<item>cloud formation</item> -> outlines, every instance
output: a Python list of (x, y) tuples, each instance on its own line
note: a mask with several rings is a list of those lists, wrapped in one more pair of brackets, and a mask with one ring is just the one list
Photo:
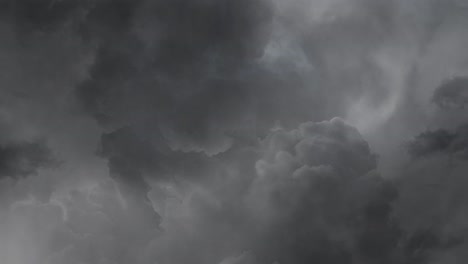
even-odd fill
[(10, 143), (0, 147), (0, 178), (9, 177), (14, 178), (23, 177), (35, 173), (39, 168), (51, 165), (51, 157), (50, 152), (42, 142), (22, 142), (20, 143)]
[(466, 106), (468, 99), (468, 79), (461, 77), (456, 77), (445, 82), (439, 87), (438, 87), (433, 96), (433, 102), (437, 104), (440, 108), (463, 108)]
[(231, 264), (372, 263), (466, 263), (466, 175), (467, 135), (464, 86), (468, 68), (465, 48), (468, 43), (468, 9), (461, 1), (287, 0), (84, 0), (21, 0), (0, 2), (0, 104), (0, 257), (8, 264), (52, 263)]

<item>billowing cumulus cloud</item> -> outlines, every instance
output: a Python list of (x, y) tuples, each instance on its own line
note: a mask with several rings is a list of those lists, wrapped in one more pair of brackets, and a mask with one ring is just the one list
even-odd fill
[[(313, 260), (332, 263), (352, 263), (354, 254), (373, 254), (379, 251), (374, 257), (388, 259), (388, 251), (396, 241), (392, 236), (389, 212), (389, 203), (394, 198), (391, 189), (389, 193), (384, 191), (386, 183), (380, 183), (383, 179), (371, 172), (376, 167), (376, 158), (370, 151), (368, 145), (354, 128), (347, 125), (340, 119), (336, 118), (328, 122), (302, 124), (299, 129), (287, 132), (281, 130), (273, 133), (267, 140), (266, 157), (256, 163), (258, 178), (254, 183), (251, 195), (254, 213), (260, 219), (259, 230), (265, 228), (263, 238), (258, 246), (263, 254), (272, 261), (276, 260), (282, 263), (307, 263)], [(377, 225), (381, 233), (377, 234), (366, 228), (372, 228), (373, 224)]]
[(8, 264), (52, 263), (231, 264), (369, 263), (466, 263), (466, 187), (467, 123), (466, 99), (468, 7), (461, 1), (418, 0), (414, 1), (328, 0), (84, 0), (21, 0), (0, 2), (0, 89), (0, 258)]

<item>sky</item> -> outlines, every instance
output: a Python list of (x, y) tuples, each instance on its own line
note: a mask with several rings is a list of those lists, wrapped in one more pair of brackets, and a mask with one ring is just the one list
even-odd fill
[(467, 263), (468, 259), (468, 71), (468, 2), (462, 0), (38, 0), (0, 0), (0, 264), (10, 264), (448, 264)]

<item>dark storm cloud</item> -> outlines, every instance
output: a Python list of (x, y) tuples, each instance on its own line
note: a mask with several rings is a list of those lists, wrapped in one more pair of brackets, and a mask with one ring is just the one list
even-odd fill
[(442, 85), (438, 87), (434, 93), (433, 98), (433, 102), (437, 104), (440, 108), (459, 108), (463, 109), (468, 103), (468, 78), (464, 77), (456, 77), (442, 83)]
[(422, 133), (414, 138), (408, 145), (408, 151), (410, 155), (415, 157), (419, 157), (432, 154), (439, 152), (443, 152), (447, 151), (452, 142), (455, 137), (456, 136), (452, 133), (444, 129), (440, 129), (435, 131), (427, 131)]
[(309, 263), (313, 261), (324, 263), (429, 263), (433, 256), (462, 245), (465, 239), (462, 235), (440, 232), (444, 225), (438, 224), (428, 227), (417, 227), (407, 228), (402, 225), (403, 218), (395, 208), (405, 208), (407, 201), (399, 197), (400, 187), (392, 181), (383, 178), (375, 172), (376, 158), (355, 128), (351, 127), (338, 118), (330, 121), (315, 123), (304, 123), (296, 130), (278, 130), (271, 133), (263, 143), (263, 158), (256, 163), (257, 172), (247, 199), (248, 207), (252, 209), (253, 229), (249, 234), (256, 234), (245, 242), (249, 247), (260, 263)]
[[(328, 56), (329, 48), (335, 46), (354, 59), (356, 52), (348, 52), (343, 45), (348, 42), (351, 32), (371, 38), (378, 44), (380, 36), (386, 33), (378, 28), (362, 31), (357, 30), (362, 25), (368, 25), (354, 11), (338, 17), (336, 23), (325, 23), (326, 32), (314, 26), (311, 31), (300, 32), (300, 41), (289, 40), (282, 30), (295, 29), (288, 26), (278, 31), (273, 25), (284, 22), (274, 16), (284, 16), (281, 4), (274, 5), (267, 1), (161, 1), (138, 3), (122, 23), (109, 28), (110, 36), (96, 37), (100, 42), (94, 64), (91, 68), (89, 79), (82, 83), (77, 91), (86, 108), (101, 124), (110, 129), (128, 125), (137, 137), (155, 141), (154, 148), (169, 148), (173, 151), (201, 153), (211, 156), (227, 151), (240, 138), (251, 138), (254, 143), (257, 137), (264, 135), (277, 119), (289, 128), (311, 119), (322, 118), (341, 113), (348, 107), (340, 101), (347, 97), (333, 93), (354, 93), (355, 72), (346, 72), (341, 76), (350, 76), (350, 81), (338, 78), (326, 69), (340, 65), (336, 57), (304, 57), (302, 64), (288, 58), (277, 58), (287, 49), (303, 55), (309, 52), (316, 53), (320, 56)], [(391, 27), (383, 17), (371, 15), (374, 6), (363, 3), (364, 12), (383, 25)], [(353, 25), (347, 36), (337, 31), (342, 25)], [(320, 100), (326, 91), (330, 103), (325, 105)], [(341, 81), (354, 87), (345, 90), (341, 89)], [(366, 52), (358, 45), (350, 45), (361, 53)], [(337, 109), (324, 110), (333, 104)], [(338, 79), (340, 83), (326, 84)], [(320, 91), (315, 85), (325, 86)], [(327, 41), (320, 44), (316, 39)], [(388, 9), (378, 6), (383, 12)], [(332, 34), (332, 39), (323, 35)], [(128, 152), (128, 160), (133, 159)], [(121, 159), (126, 155), (123, 150)], [(317, 72), (311, 70), (316, 66)], [(340, 104), (344, 108), (338, 110)], [(326, 71), (324, 75), (319, 71)]]
[[(463, 238), (440, 232), (441, 226), (433, 226), (427, 229), (418, 227), (407, 229), (400, 226), (400, 216), (394, 212), (394, 207), (406, 207), (406, 201), (399, 198), (397, 186), (375, 173), (375, 157), (370, 151), (367, 144), (355, 130), (338, 119), (328, 122), (302, 124), (298, 130), (278, 130), (271, 132), (262, 144), (262, 158), (258, 160), (248, 194), (225, 195), (239, 184), (236, 180), (226, 178), (227, 184), (218, 193), (208, 189), (189, 198), (184, 204), (193, 210), (189, 219), (169, 217), (166, 227), (168, 232), (153, 243), (155, 255), (162, 263), (185, 262), (189, 259), (193, 263), (213, 263), (226, 254), (234, 255), (218, 263), (309, 263), (314, 260), (326, 263), (429, 263), (433, 256), (462, 245)], [(232, 254), (232, 249), (246, 253)], [(245, 201), (239, 209), (238, 199)]]
[(0, 143), (0, 178), (8, 177), (15, 178), (20, 178), (36, 173), (38, 169), (50, 166), (52, 163), (52, 156), (50, 151), (43, 141), (39, 141), (35, 142), (14, 142)]
[[(398, 239), (398, 229), (391, 221), (391, 203), (396, 196), (394, 187), (372, 171), (376, 165), (376, 157), (371, 153), (367, 144), (353, 127), (346, 125), (340, 118), (318, 123), (306, 123), (293, 130), (277, 129), (269, 133), (255, 154), (243, 161), (237, 157), (238, 163), (255, 163), (256, 171), (243, 171), (231, 178), (223, 175), (241, 167), (236, 162), (232, 168), (228, 162), (218, 173), (218, 177), (223, 177), (225, 183), (197, 191), (181, 205), (175, 205), (173, 210), (185, 210), (176, 208), (188, 206), (188, 219), (168, 217), (169, 222), (163, 225), (169, 231), (154, 243), (155, 258), (164, 263), (181, 263), (189, 260), (193, 263), (263, 263), (309, 263), (314, 260), (332, 263), (353, 263), (353, 258), (370, 258), (377, 261), (389, 259), (396, 247)], [(246, 185), (241, 180), (242, 172), (250, 174)], [(368, 252), (380, 250), (378, 256)], [(236, 256), (235, 252), (249, 251)], [(227, 254), (233, 256), (221, 261)], [(379, 244), (370, 250), (369, 245)]]
[[(110, 34), (95, 35), (98, 45), (95, 61), (90, 70), (89, 79), (80, 84), (77, 91), (86, 111), (90, 112), (106, 129), (115, 130), (102, 136), (102, 155), (109, 159), (111, 174), (125, 185), (140, 186), (141, 190), (148, 189), (143, 176), (161, 179), (200, 173), (206, 165), (206, 158), (231, 148), (234, 140), (230, 134), (246, 133), (243, 122), (253, 123), (248, 132), (255, 131), (256, 113), (252, 111), (253, 93), (249, 90), (255, 85), (252, 80), (244, 81), (239, 78), (262, 53), (268, 34), (272, 14), (271, 8), (266, 1), (171, 1), (145, 2), (136, 3), (123, 20), (113, 23), (110, 18), (98, 16), (102, 25), (108, 22)], [(93, 21), (88, 16), (85, 21)], [(239, 135), (245, 138), (251, 135)], [(188, 173), (182, 172), (182, 166)]]
[[(389, 118), (397, 106), (406, 84), (404, 73), (394, 70), (399, 64), (406, 65), (405, 56), (394, 56), (391, 44), (398, 46), (408, 42), (401, 33), (399, 17), (404, 15), (404, 6), (391, 2), (374, 2), (364, 1), (322, 3), (324, 11), (314, 13), (314, 2), (274, 3), (267, 1), (160, 1), (138, 1), (123, 9), (128, 11), (124, 14), (114, 13), (122, 19), (114, 22), (111, 15), (92, 17), (103, 3), (99, 2), (92, 6), (81, 27), (83, 31), (103, 30), (101, 34), (92, 35), (98, 46), (88, 80), (81, 83), (77, 90), (86, 110), (109, 130), (128, 125), (139, 138), (150, 138), (154, 135), (159, 143), (153, 145), (156, 149), (167, 146), (174, 151), (204, 153), (211, 156), (227, 151), (237, 139), (231, 135), (233, 131), (242, 138), (254, 139), (265, 134), (277, 119), (290, 128), (308, 120), (319, 120), (339, 115), (348, 116), (366, 129)], [(395, 57), (395, 65), (384, 60)], [(309, 16), (318, 16), (316, 21), (309, 21)], [(112, 6), (120, 10), (120, 2)], [(327, 15), (335, 18), (328, 21)], [(127, 159), (132, 159), (130, 152)]]
[[(390, 203), (394, 198), (392, 192), (385, 192), (379, 176), (370, 174), (376, 165), (376, 158), (370, 151), (368, 145), (354, 128), (347, 125), (340, 119), (334, 119), (328, 122), (302, 124), (297, 130), (273, 132), (265, 143), (266, 149), (265, 158), (257, 163), (257, 171), (258, 177), (251, 192), (253, 209), (261, 220), (258, 228), (263, 229), (265, 237), (259, 239), (258, 250), (261, 256), (270, 263), (276, 260), (280, 263), (307, 263), (314, 261), (329, 263), (353, 263), (353, 258), (380, 258), (381, 261), (390, 259), (388, 250), (393, 250), (396, 240), (386, 236), (395, 232), (390, 225)], [(372, 231), (374, 224), (381, 233), (377, 234)], [(378, 255), (369, 255), (374, 251), (379, 251)], [(372, 243), (375, 247), (369, 250)]]
[(42, 0), (38, 1), (30, 0), (22, 0), (18, 1), (2, 1), (2, 20), (11, 22), (16, 29), (21, 34), (50, 33), (59, 30), (63, 30), (70, 25), (79, 33), (84, 34), (85, 37), (94, 36), (97, 32), (102, 33), (112, 31), (116, 31), (128, 24), (128, 18), (131, 18), (135, 7), (139, 5), (142, 1), (132, 1), (86, 0), (82, 1), (70, 0), (59, 1), (51, 0)]
[(421, 157), (439, 153), (448, 155), (455, 158), (467, 159), (468, 150), (468, 126), (465, 124), (458, 126), (453, 132), (445, 129), (440, 129), (433, 131), (426, 131), (416, 136), (413, 140), (408, 143), (408, 150), (411, 156), (417, 157)]
[[(97, 54), (96, 61), (91, 70), (90, 77), (78, 90), (88, 110), (104, 123), (124, 124), (144, 121), (159, 124), (163, 118), (172, 122), (171, 127), (183, 138), (194, 138), (193, 142), (201, 141), (201, 150), (209, 139), (210, 133), (224, 141), (228, 140), (222, 135), (225, 123), (237, 118), (241, 109), (240, 103), (248, 104), (242, 107), (249, 107), (248, 88), (237, 78), (243, 68), (249, 68), (248, 62), (261, 54), (263, 43), (268, 36), (261, 37), (262, 33), (268, 29), (269, 15), (268, 7), (262, 7), (260, 1), (239, 1), (235, 3), (228, 1), (160, 1), (144, 3), (133, 14), (127, 25), (116, 26), (109, 29), (117, 34), (101, 44)], [(221, 123), (218, 131), (211, 127), (214, 121)]]
[[(449, 255), (464, 260), (466, 230), (464, 164), (462, 158), (449, 169), (441, 156), (466, 156), (466, 127), (428, 131), (410, 141), (409, 150), (414, 162), (392, 180), (379, 176), (377, 158), (365, 138), (369, 137), (382, 153), (425, 126), (435, 127), (438, 113), (425, 113), (427, 94), (453, 73), (463, 76), (466, 9), (455, 1), (285, 0), (189, 0), (127, 0), (2, 1), (0, 28), (1, 81), (0, 116), (6, 118), (15, 141), (8, 139), (0, 148), (0, 197), (9, 205), (0, 208), (0, 258), (5, 255), (7, 264), (52, 263), (232, 264), (369, 263), (447, 263)], [(44, 163), (42, 145), (28, 139), (42, 135), (65, 160), (64, 165), (24, 179), (14, 186), (6, 176), (35, 173)], [(433, 100), (440, 105), (463, 102), (464, 77), (438, 87)], [(47, 193), (42, 200), (34, 192)], [(17, 252), (15, 248), (26, 249), (27, 253)]]

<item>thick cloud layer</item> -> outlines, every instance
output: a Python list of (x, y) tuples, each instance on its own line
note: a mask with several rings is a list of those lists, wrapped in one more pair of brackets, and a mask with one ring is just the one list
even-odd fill
[(462, 77), (458, 77), (452, 79), (445, 82), (439, 87), (438, 87), (433, 96), (433, 100), (439, 107), (444, 108), (464, 108), (468, 102), (468, 79)]
[(466, 217), (467, 125), (466, 99), (468, 7), (461, 1), (405, 0), (157, 0), (20, 0), (0, 2), (0, 122), (0, 258), (7, 264), (53, 263), (232, 264), (370, 263), (466, 263)]
[(13, 177), (11, 178), (23, 177), (35, 173), (40, 168), (49, 165), (51, 161), (49, 150), (40, 142), (24, 142), (19, 143), (10, 143), (7, 145), (0, 146), (0, 177)]
[(416, 157), (425, 156), (438, 153), (443, 153), (447, 154), (456, 158), (467, 159), (468, 143), (467, 137), (468, 135), (468, 129), (466, 124), (460, 126), (453, 132), (442, 129), (437, 130), (433, 131), (427, 131), (417, 136), (414, 140), (410, 142), (408, 147), (411, 155)]

